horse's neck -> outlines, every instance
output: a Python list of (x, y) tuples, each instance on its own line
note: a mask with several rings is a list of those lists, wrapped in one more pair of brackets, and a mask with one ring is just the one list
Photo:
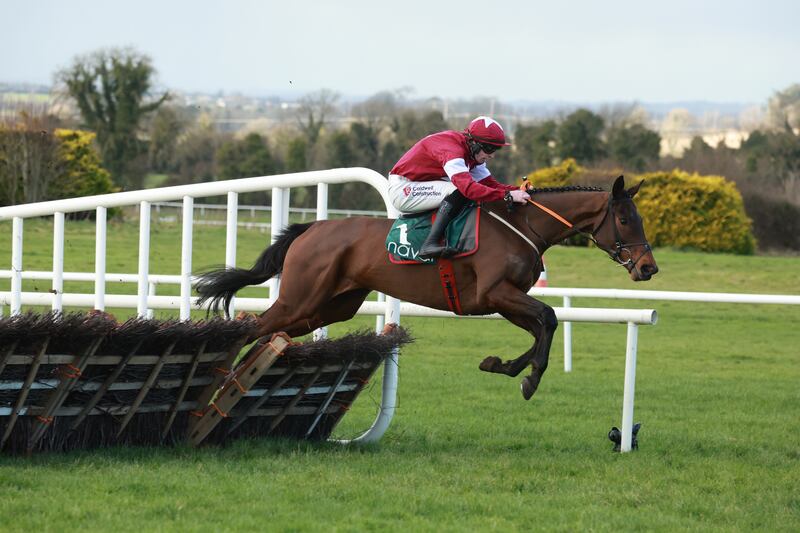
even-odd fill
[[(580, 232), (589, 232), (599, 222), (598, 218), (604, 215), (607, 204), (608, 192), (572, 192), (550, 193), (534, 198), (536, 202), (554, 212), (558, 217), (551, 214), (534, 205), (528, 205), (526, 214), (518, 213), (516, 217), (518, 225), (521, 217), (527, 216), (529, 222), (538, 235), (545, 241), (544, 246), (548, 247), (574, 235)], [(558, 219), (559, 216), (565, 219), (566, 223)]]

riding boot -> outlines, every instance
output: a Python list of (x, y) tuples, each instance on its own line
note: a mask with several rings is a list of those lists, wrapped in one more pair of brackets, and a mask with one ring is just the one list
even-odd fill
[(455, 191), (444, 198), (439, 208), (430, 232), (420, 249), (419, 256), (424, 259), (429, 259), (439, 257), (446, 258), (456, 254), (457, 250), (447, 246), (447, 243), (441, 244), (445, 231), (448, 225), (460, 212), (466, 202), (466, 198), (458, 191)]

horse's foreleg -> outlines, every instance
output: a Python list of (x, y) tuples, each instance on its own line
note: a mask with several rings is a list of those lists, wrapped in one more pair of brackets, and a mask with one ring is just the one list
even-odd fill
[(504, 362), (499, 357), (489, 356), (479, 365), (481, 370), (508, 375), (513, 377), (518, 375), (527, 365), (531, 363), (532, 371), (531, 375), (524, 378), (521, 384), (523, 397), (527, 400), (534, 394), (548, 365), (550, 347), (557, 324), (555, 313), (551, 307), (530, 297), (521, 291), (515, 289), (511, 291), (496, 291), (492, 302), (501, 314), (511, 322), (521, 328), (529, 332), (534, 338), (534, 343), (530, 349), (517, 358)]

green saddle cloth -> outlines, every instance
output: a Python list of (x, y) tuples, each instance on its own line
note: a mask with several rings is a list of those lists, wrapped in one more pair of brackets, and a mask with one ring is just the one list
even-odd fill
[[(423, 243), (430, 232), (434, 212), (424, 212), (419, 214), (409, 215), (403, 215), (394, 222), (387, 236), (385, 241), (391, 262), (400, 264), (423, 263), (433, 263), (436, 259), (423, 259), (418, 255)], [(478, 210), (475, 203), (466, 206), (447, 227), (444, 236), (449, 247), (454, 248), (459, 251), (454, 257), (466, 255), (474, 252), (478, 243), (477, 238), (476, 223)]]

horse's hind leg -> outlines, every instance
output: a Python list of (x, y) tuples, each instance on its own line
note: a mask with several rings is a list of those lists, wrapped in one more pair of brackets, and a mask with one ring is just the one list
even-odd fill
[(321, 303), (314, 301), (313, 305), (289, 306), (282, 302), (281, 298), (260, 317), (257, 336), (260, 337), (284, 330), (290, 337), (298, 337), (308, 334), (316, 329), (330, 324), (347, 320), (353, 317), (371, 290), (365, 289), (356, 289), (338, 295)]

